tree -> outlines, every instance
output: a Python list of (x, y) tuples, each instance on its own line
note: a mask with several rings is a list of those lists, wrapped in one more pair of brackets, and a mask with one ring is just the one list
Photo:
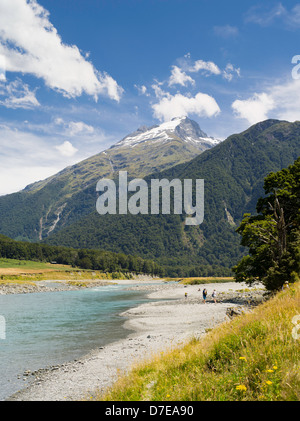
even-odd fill
[(249, 255), (245, 256), (233, 269), (236, 281), (251, 284), (258, 281), (263, 283), (267, 289), (272, 290), (279, 289), (285, 281), (294, 282), (299, 279), (300, 271), (300, 158), (298, 158), (293, 165), (276, 173), (269, 174), (265, 179), (264, 188), (267, 196), (258, 200), (257, 205), (257, 215), (245, 214), (243, 219), (237, 231), (242, 237), (241, 244), (249, 249)]

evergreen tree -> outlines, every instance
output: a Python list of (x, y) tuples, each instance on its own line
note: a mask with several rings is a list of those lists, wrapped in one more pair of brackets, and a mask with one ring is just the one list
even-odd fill
[(280, 289), (285, 281), (292, 282), (299, 280), (300, 270), (300, 157), (294, 163), (286, 169), (268, 175), (265, 179), (264, 188), (267, 196), (258, 200), (257, 205), (257, 215), (245, 214), (243, 219), (237, 231), (242, 237), (241, 244), (249, 248), (249, 255), (243, 257), (233, 269), (237, 282), (244, 281), (249, 284), (259, 281), (263, 283), (267, 289), (272, 290)]

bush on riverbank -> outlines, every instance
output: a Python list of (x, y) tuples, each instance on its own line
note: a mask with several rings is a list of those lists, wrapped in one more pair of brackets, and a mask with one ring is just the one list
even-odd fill
[(300, 397), (300, 377), (299, 354), (300, 330), (298, 334), (294, 317), (299, 314), (300, 294), (300, 286), (297, 282), (288, 290), (280, 292), (268, 301), (255, 308), (253, 312), (239, 316), (229, 322), (225, 322), (209, 332), (199, 340), (194, 340), (182, 347), (158, 355), (149, 362), (143, 363), (133, 368), (127, 376), (120, 377), (116, 384), (103, 396), (99, 396), (97, 400), (130, 401), (146, 400), (151, 401), (188, 401), (207, 400), (220, 401), (255, 400), (262, 401), (293, 400), (298, 401)]

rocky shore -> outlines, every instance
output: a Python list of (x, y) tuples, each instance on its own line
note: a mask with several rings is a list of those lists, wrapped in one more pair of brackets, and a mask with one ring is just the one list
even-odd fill
[[(130, 284), (137, 282), (153, 282), (153, 279), (153, 278), (148, 275), (133, 275), (132, 279), (128, 280), (101, 280), (97, 279), (69, 280), (49, 280), (21, 282), (8, 281), (4, 282), (0, 282), (0, 295), (15, 294), (20, 294), (44, 292), (66, 291), (71, 290), (77, 290), (85, 288), (92, 288), (100, 286), (105, 286), (115, 284), (121, 282), (125, 284), (127, 283)], [(154, 280), (157, 282), (162, 281), (158, 278)]]
[(74, 282), (64, 281), (39, 281), (24, 283), (17, 283), (9, 282), (0, 284), (0, 295), (15, 294), (35, 293), (40, 292), (51, 292), (69, 290), (76, 290), (84, 288), (95, 287), (100, 286), (104, 286), (112, 283), (113, 282), (98, 280), (88, 281), (78, 281)]

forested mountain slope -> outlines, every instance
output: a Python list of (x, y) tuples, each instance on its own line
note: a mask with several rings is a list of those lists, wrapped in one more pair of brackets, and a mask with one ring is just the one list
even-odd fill
[(73, 203), (73, 215), (77, 215), (80, 210), (79, 202), (84, 203), (94, 211), (72, 224), (49, 236), (46, 241), (52, 244), (60, 244), (76, 247), (98, 248), (138, 255), (142, 257), (154, 259), (165, 266), (169, 274), (193, 276), (216, 274), (230, 274), (230, 269), (239, 259), (245, 250), (241, 248), (239, 237), (235, 231), (245, 212), (254, 212), (257, 199), (264, 194), (263, 187), (264, 178), (268, 173), (282, 169), (293, 163), (300, 154), (300, 122), (291, 123), (277, 120), (266, 120), (251, 127), (242, 133), (232, 135), (224, 141), (190, 161), (145, 178), (149, 183), (151, 178), (186, 179), (205, 179), (205, 209), (204, 222), (197, 226), (187, 226), (184, 222), (186, 215), (99, 215), (95, 209), (96, 198), (95, 191), (87, 189)]

